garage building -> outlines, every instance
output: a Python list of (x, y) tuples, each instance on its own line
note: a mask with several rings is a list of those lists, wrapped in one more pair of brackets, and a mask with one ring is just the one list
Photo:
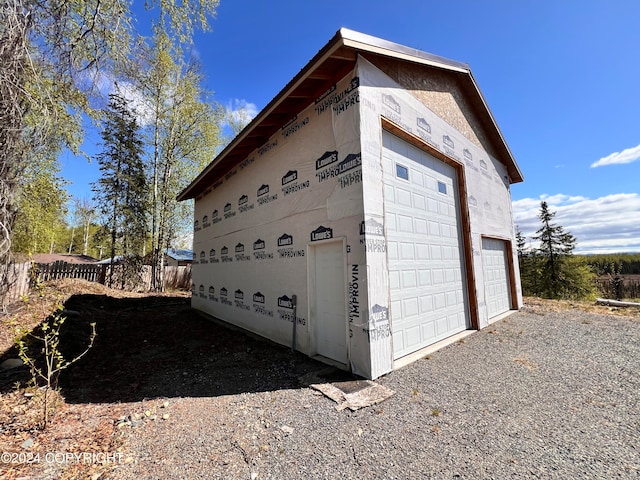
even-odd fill
[(509, 186), (524, 179), (467, 65), (342, 28), (255, 118), (179, 196), (180, 200), (195, 198), (193, 285), (192, 305), (195, 309), (330, 363), (368, 378), (376, 378), (467, 331), (481, 328), (522, 305)]

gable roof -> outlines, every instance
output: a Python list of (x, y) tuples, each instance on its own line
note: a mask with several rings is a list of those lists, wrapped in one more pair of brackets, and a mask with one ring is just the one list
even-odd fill
[(458, 77), (463, 89), (478, 112), (488, 131), (490, 140), (498, 153), (498, 158), (507, 168), (511, 183), (523, 182), (523, 176), (467, 64), (455, 61), (348, 29), (342, 28), (334, 36), (307, 64), (269, 103), (178, 196), (179, 201), (197, 197), (212, 185), (211, 184), (261, 146), (288, 121), (328, 90), (334, 83), (352, 71), (360, 53), (395, 59), (442, 70)]

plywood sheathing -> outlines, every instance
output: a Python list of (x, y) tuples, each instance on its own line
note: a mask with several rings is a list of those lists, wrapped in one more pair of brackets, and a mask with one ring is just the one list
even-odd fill
[(456, 75), (436, 69), (388, 58), (366, 55), (364, 56), (409, 92), (427, 107), (478, 146), (496, 158), (500, 158), (475, 110), (468, 100), (468, 94), (465, 94), (457, 80)]

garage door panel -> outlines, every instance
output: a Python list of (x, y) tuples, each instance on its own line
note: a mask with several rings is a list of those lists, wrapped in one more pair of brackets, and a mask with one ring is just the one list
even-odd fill
[(415, 258), (414, 245), (413, 243), (402, 242), (401, 244), (400, 242), (400, 257), (398, 257), (402, 260), (412, 260)]
[(398, 215), (397, 218), (398, 225), (397, 230), (403, 233), (414, 233), (413, 226), (413, 219), (411, 216), (403, 215)]
[(398, 258), (398, 246), (397, 242), (396, 242), (389, 240), (387, 244), (387, 246), (388, 256), (389, 260), (397, 260)]
[(412, 270), (407, 270), (402, 272), (401, 277), (402, 275), (402, 288), (415, 288), (417, 285), (416, 272)]
[(433, 311), (433, 300), (432, 296), (428, 295), (425, 295), (420, 297), (420, 310), (421, 314), (427, 314)]
[(425, 210), (426, 204), (426, 198), (422, 195), (414, 193), (412, 195), (413, 204), (413, 208), (420, 210)]
[[(390, 279), (392, 334), (394, 348), (394, 358), (398, 358), (467, 328), (467, 313), (463, 265), (460, 252), (461, 232), (456, 190), (457, 180), (454, 168), (397, 138), (385, 132), (383, 136), (384, 153), (385, 213), (389, 249), (388, 254), (390, 272), (400, 272), (399, 282), (394, 278)], [(408, 168), (408, 180), (396, 177), (396, 163)], [(439, 189), (439, 184), (446, 187)]]
[(411, 200), (411, 192), (401, 188), (396, 188), (396, 200), (399, 205), (411, 208), (412, 207)]
[(419, 311), (418, 304), (418, 300), (416, 296), (412, 298), (408, 298), (403, 301), (403, 313), (405, 317), (409, 318), (418, 315)]
[(428, 246), (421, 244), (416, 244), (416, 259), (419, 260), (427, 260), (430, 258), (429, 255), (429, 251)]

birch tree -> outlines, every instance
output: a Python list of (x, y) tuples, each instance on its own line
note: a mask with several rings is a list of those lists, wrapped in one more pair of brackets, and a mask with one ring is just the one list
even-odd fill
[[(58, 145), (76, 152), (82, 139), (81, 113), (93, 113), (91, 99), (112, 69), (128, 55), (132, 30), (130, 4), (129, 0), (0, 0), (0, 297), (4, 298), (11, 259), (12, 234), (20, 184), (19, 180), (31, 153), (42, 145)], [(156, 11), (156, 27), (167, 32), (181, 44), (189, 43), (195, 29), (208, 30), (208, 17), (214, 15), (219, 0), (146, 0), (145, 8)]]
[(164, 32), (157, 32), (153, 38), (141, 45), (139, 56), (130, 68), (130, 78), (134, 79), (136, 91), (141, 92), (146, 111), (148, 155), (148, 170), (150, 193), (152, 288), (159, 291), (163, 289), (163, 251), (170, 247), (180, 233), (191, 231), (192, 205), (176, 202), (176, 196), (207, 162), (212, 159), (221, 143), (219, 130), (223, 115), (222, 109), (213, 103), (211, 94), (202, 87), (203, 79), (197, 62), (184, 60), (181, 48), (177, 47)]

